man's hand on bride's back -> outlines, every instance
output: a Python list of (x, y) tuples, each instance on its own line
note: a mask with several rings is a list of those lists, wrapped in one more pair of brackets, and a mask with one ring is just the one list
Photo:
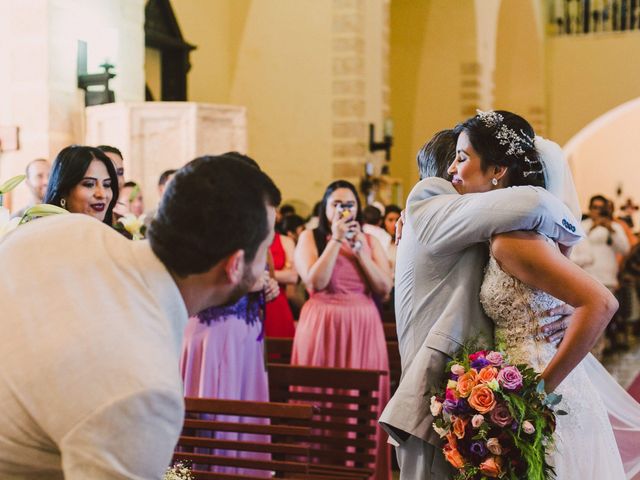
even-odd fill
[(550, 317), (561, 315), (561, 318), (541, 327), (541, 332), (544, 338), (549, 342), (557, 346), (562, 340), (568, 325), (568, 317), (574, 313), (575, 308), (567, 304), (563, 304), (552, 309), (547, 312), (547, 316)]

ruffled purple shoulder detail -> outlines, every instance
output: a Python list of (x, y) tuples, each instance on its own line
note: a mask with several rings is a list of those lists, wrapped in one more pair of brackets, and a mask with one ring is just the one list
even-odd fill
[(212, 322), (222, 321), (226, 321), (230, 319), (243, 319), (248, 325), (252, 325), (257, 322), (261, 322), (264, 317), (264, 308), (265, 304), (263, 292), (252, 292), (240, 298), (235, 304), (215, 307), (211, 307), (198, 313), (197, 316), (200, 322), (208, 325)]

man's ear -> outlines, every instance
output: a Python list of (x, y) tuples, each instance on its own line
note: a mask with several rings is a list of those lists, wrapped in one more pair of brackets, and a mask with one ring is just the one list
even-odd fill
[(245, 253), (244, 250), (238, 250), (227, 256), (223, 261), (224, 262), (224, 270), (226, 274), (228, 281), (233, 285), (237, 285), (241, 280), (243, 276), (244, 268), (244, 257)]
[(508, 171), (508, 167), (504, 166), (494, 166), (494, 175), (493, 175), (496, 180), (500, 180), (506, 175)]

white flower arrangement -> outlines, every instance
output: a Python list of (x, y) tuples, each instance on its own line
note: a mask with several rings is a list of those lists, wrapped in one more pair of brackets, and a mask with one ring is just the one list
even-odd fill
[(132, 213), (128, 213), (121, 217), (118, 221), (122, 226), (126, 232), (127, 232), (131, 235), (133, 240), (140, 240), (145, 238), (146, 225), (145, 224), (146, 215), (144, 214), (138, 217)]
[(163, 477), (163, 480), (195, 480), (195, 479), (190, 468), (181, 462), (177, 462), (167, 469)]

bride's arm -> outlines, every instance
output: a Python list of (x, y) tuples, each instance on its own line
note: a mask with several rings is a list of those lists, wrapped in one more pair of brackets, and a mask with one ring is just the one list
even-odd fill
[(618, 308), (618, 302), (610, 291), (569, 260), (556, 248), (537, 234), (528, 232), (514, 232), (494, 237), (491, 247), (494, 257), (504, 271), (533, 287), (544, 291), (562, 301), (575, 307), (575, 312), (569, 318), (569, 324), (558, 350), (542, 374), (547, 392), (553, 391), (590, 351)]

